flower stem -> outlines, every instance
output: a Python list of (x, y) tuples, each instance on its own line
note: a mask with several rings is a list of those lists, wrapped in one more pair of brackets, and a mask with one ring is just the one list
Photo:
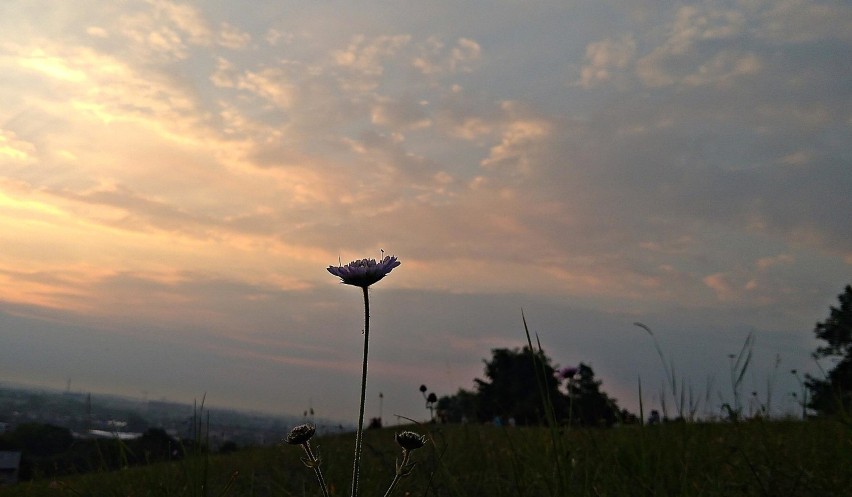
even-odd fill
[(397, 469), (394, 477), (389, 487), (383, 497), (389, 497), (392, 493), (399, 481), (404, 475), (403, 471), (404, 471), (409, 462), (410, 454), (408, 450), (403, 450), (403, 456), (402, 463), (397, 463)]
[(359, 414), (356, 436), (351, 493), (351, 497), (357, 497), (360, 469), (360, 463), (362, 447), (363, 428), (363, 424), (365, 405), (367, 373), (369, 338), (369, 304), (368, 287), (362, 287), (364, 299), (365, 316), (364, 337), (363, 363), (362, 368), (361, 390)]
[(309, 442), (305, 442), (302, 447), (311, 463), (311, 466), (320, 486), (324, 497), (329, 497), (329, 493), (320, 468), (320, 462), (319, 457), (315, 456), (311, 450)]

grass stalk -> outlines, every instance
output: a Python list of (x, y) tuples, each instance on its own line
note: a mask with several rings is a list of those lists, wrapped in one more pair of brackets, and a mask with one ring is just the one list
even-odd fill
[(532, 357), (537, 386), (541, 396), (546, 419), (550, 434), (551, 445), (553, 452), (552, 462), (555, 466), (555, 470), (557, 479), (557, 488), (556, 495), (564, 495), (567, 484), (567, 479), (563, 470), (563, 456), (564, 452), (559, 434), (558, 425), (552, 401), (549, 396), (549, 391), (547, 387), (548, 376), (547, 378), (545, 365), (542, 359), (544, 355), (538, 336), (537, 335), (538, 354), (535, 350), (532, 345), (531, 337), (525, 317), (522, 310), (522, 319), (530, 353)]

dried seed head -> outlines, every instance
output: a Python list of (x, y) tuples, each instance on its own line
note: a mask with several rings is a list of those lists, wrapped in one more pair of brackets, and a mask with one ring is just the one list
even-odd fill
[(308, 442), (312, 438), (316, 431), (315, 425), (309, 424), (305, 424), (299, 425), (293, 428), (285, 438), (286, 443), (293, 445), (302, 445)]
[(426, 442), (426, 437), (410, 431), (404, 431), (395, 435), (396, 441), (404, 450), (411, 451), (418, 449), (424, 446)]

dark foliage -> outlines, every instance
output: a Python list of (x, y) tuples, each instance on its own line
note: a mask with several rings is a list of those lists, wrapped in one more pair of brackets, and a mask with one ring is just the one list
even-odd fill
[(0, 447), (16, 450), (26, 449), (28, 453), (38, 457), (47, 456), (68, 450), (74, 442), (72, 434), (68, 429), (48, 424), (26, 423), (18, 426), (11, 432), (6, 434), (1, 438)]
[(620, 413), (615, 401), (599, 390), (602, 382), (595, 380), (593, 369), (589, 366), (581, 363), (574, 379), (568, 381), (567, 386), (569, 392), (571, 420), (585, 426), (603, 425), (610, 426), (619, 421)]
[(477, 394), (460, 388), (456, 394), (451, 396), (443, 396), (437, 401), (438, 415), (441, 420), (447, 422), (463, 422), (477, 420)]
[[(438, 402), (439, 416), (443, 419), (454, 422), (465, 420), (484, 422), (498, 421), (505, 423), (512, 421), (519, 425), (538, 425), (546, 423), (545, 405), (552, 406), (555, 417), (561, 423), (570, 423), (591, 426), (609, 426), (626, 417), (633, 418), (625, 411), (621, 411), (614, 400), (601, 391), (601, 382), (595, 379), (591, 366), (581, 364), (577, 369), (576, 374), (562, 382), (544, 351), (532, 352), (527, 346), (524, 349), (493, 349), (491, 361), (485, 361), (485, 379), (475, 379), (476, 390), (473, 392), (461, 389), (455, 395), (442, 397)], [(538, 383), (543, 378), (544, 400)]]
[(20, 451), (22, 455), (19, 479), (24, 480), (67, 474), (87, 473), (93, 471), (112, 470), (130, 466), (182, 458), (183, 452), (181, 444), (161, 429), (149, 429), (138, 438), (133, 440), (127, 440), (87, 438), (75, 439), (69, 429), (45, 424), (28, 423), (17, 426), (13, 431), (0, 435), (0, 450), (11, 450)]
[[(491, 361), (485, 361), (485, 374), (487, 380), (475, 379), (478, 401), (478, 419), (485, 421), (499, 417), (503, 420), (514, 419), (518, 425), (540, 424), (545, 422), (542, 399), (536, 383), (537, 368), (529, 349), (525, 347), (522, 351), (506, 349), (493, 349)], [(566, 402), (558, 389), (559, 383), (548, 358), (539, 352), (539, 356), (547, 380), (544, 386), (547, 395), (551, 400), (557, 413), (566, 412)]]
[(852, 406), (852, 286), (847, 285), (843, 293), (838, 296), (839, 306), (831, 306), (829, 316), (825, 321), (817, 323), (814, 332), (817, 338), (825, 343), (814, 352), (815, 358), (836, 358), (840, 361), (821, 379), (808, 375), (806, 384), (811, 394), (811, 400), (808, 406), (822, 414), (830, 414), (838, 412), (848, 412)]

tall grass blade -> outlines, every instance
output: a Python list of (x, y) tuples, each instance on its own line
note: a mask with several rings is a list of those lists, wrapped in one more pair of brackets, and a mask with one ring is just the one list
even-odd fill
[(546, 418), (550, 433), (551, 445), (553, 452), (553, 456), (552, 461), (555, 466), (555, 470), (557, 481), (557, 488), (556, 495), (563, 496), (567, 485), (567, 478), (563, 469), (563, 463), (562, 459), (564, 453), (560, 437), (558, 431), (558, 424), (556, 419), (552, 401), (549, 396), (548, 388), (546, 387), (548, 379), (546, 373), (546, 368), (543, 359), (544, 353), (537, 335), (538, 353), (533, 349), (530, 332), (523, 311), (522, 312), (522, 319), (530, 353), (532, 358), (534, 370), (541, 374), (535, 374), (537, 384), (543, 404), (543, 408), (546, 414)]

